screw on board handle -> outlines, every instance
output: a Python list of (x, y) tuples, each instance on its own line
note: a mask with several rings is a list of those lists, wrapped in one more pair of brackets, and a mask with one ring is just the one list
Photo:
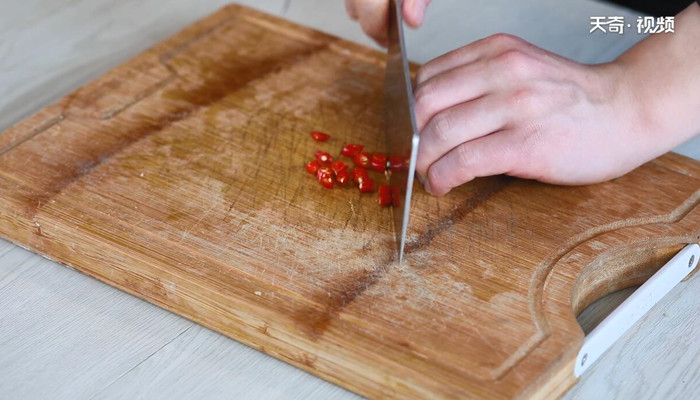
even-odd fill
[(692, 244), (685, 247), (651, 277), (601, 322), (585, 337), (584, 342), (578, 354), (574, 369), (574, 376), (579, 377), (591, 365), (636, 322), (680, 282), (694, 270), (700, 257), (700, 245)]

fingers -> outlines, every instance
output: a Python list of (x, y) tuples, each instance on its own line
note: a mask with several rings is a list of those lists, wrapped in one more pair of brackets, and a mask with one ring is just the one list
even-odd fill
[[(388, 10), (389, 4), (388, 0), (348, 0), (345, 5), (351, 17), (355, 14), (355, 19), (359, 20), (361, 27), (366, 34), (371, 37), (381, 45), (385, 46), (387, 43), (387, 32)], [(351, 10), (354, 13), (350, 14)]]
[[(435, 195), (444, 195), (452, 189), (477, 177), (508, 173), (526, 177), (536, 176), (547, 167), (538, 160), (523, 160), (532, 147), (522, 141), (523, 137), (538, 137), (526, 133), (523, 127), (534, 126), (532, 120), (541, 117), (548, 108), (546, 94), (552, 84), (537, 49), (521, 39), (508, 35), (495, 35), (464, 47), (428, 63), (419, 71), (418, 82), (414, 95), (417, 127), (421, 135), (417, 165), (418, 175), (426, 179), (426, 190)], [(535, 85), (531, 82), (539, 76), (543, 84)]]
[(414, 28), (421, 26), (424, 20), (425, 13), (427, 8), (431, 1), (432, 0), (405, 0), (403, 4), (403, 13), (406, 23), (410, 26)]
[[(351, 18), (359, 21), (364, 32), (371, 37), (381, 45), (386, 46), (387, 42), (388, 10), (389, 4), (389, 0), (345, 0), (346, 11)], [(415, 28), (421, 26), (424, 20), (425, 12), (431, 0), (405, 0), (403, 4), (403, 12), (404, 18), (407, 24)]]
[(489, 58), (516, 48), (522, 50), (530, 47), (529, 43), (517, 37), (507, 34), (497, 34), (477, 41), (441, 56), (429, 62), (421, 67), (416, 78), (416, 83), (420, 84), (440, 74), (457, 67), (475, 62), (480, 59)]
[(470, 101), (485, 95), (497, 84), (492, 78), (492, 72), (486, 62), (477, 62), (458, 67), (436, 76), (418, 85), (414, 93), (415, 101), (416, 122), (419, 132), (423, 130), (429, 121), (438, 113), (458, 104)]
[(482, 137), (503, 129), (508, 121), (508, 116), (503, 100), (491, 94), (478, 99), (457, 105), (440, 112), (432, 118), (421, 132), (416, 171), (422, 177), (426, 177), (430, 166), (460, 144)]
[(347, 14), (348, 14), (351, 19), (356, 20), (358, 19), (358, 15), (356, 10), (355, 7), (355, 1), (353, 0), (345, 0), (345, 5)]
[(426, 190), (433, 195), (440, 196), (447, 194), (450, 190), (477, 177), (481, 177), (508, 173), (515, 167), (517, 160), (517, 148), (512, 144), (518, 142), (513, 140), (513, 133), (509, 131), (502, 131), (464, 143), (455, 148), (433, 164), (429, 169), (425, 186)]

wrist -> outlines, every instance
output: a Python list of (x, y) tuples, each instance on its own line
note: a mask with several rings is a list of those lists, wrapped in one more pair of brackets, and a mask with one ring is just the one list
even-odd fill
[(609, 64), (611, 69), (616, 71), (617, 84), (622, 92), (628, 93), (629, 102), (635, 112), (637, 121), (636, 128), (642, 134), (658, 149), (657, 154), (667, 152), (700, 132), (700, 77), (697, 73), (697, 66), (700, 61), (700, 49), (697, 45), (697, 38), (700, 33), (700, 8), (692, 5), (676, 16), (676, 32), (651, 35), (633, 47)]
[(643, 80), (639, 78), (633, 67), (625, 61), (619, 59), (612, 62), (594, 66), (599, 77), (600, 99), (608, 105), (611, 119), (614, 123), (609, 128), (638, 151), (651, 157), (660, 154), (668, 150), (660, 149), (659, 138), (666, 136), (664, 116), (655, 112), (654, 99), (645, 95)]
[[(652, 157), (666, 153), (698, 133), (698, 113), (694, 111), (692, 105), (695, 101), (687, 96), (683, 88), (669, 81), (668, 77), (672, 72), (665, 69), (662, 61), (649, 59), (646, 54), (626, 53), (614, 61), (605, 65), (612, 89), (611, 99), (615, 113), (623, 124), (620, 128), (626, 130), (630, 140), (634, 140), (634, 147)], [(673, 63), (672, 59), (666, 62)]]

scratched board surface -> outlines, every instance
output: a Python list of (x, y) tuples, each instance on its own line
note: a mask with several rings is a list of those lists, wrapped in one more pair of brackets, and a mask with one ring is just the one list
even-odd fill
[[(348, 188), (324, 189), (302, 168), (318, 148), (335, 153), (347, 142), (365, 143), (369, 150), (382, 151), (383, 54), (238, 6), (230, 6), (174, 36), (0, 135), (0, 234), (8, 239), (370, 398), (535, 397), (559, 396), (573, 383), (573, 360), (584, 336), (574, 318), (585, 306), (606, 294), (641, 282), (686, 243), (700, 240), (700, 164), (680, 156), (666, 155), (613, 182), (587, 187), (557, 187), (499, 176), (475, 181), (442, 198), (432, 198), (416, 187), (406, 263), (396, 264), (391, 209), (377, 207), (376, 197)], [(334, 137), (324, 144), (311, 141), (310, 130), (329, 131)]]

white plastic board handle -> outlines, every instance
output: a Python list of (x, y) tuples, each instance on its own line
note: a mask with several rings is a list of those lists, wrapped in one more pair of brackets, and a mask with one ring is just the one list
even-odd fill
[(695, 269), (700, 259), (700, 246), (692, 243), (684, 248), (641, 286), (586, 336), (583, 344), (577, 356), (574, 372), (575, 377), (580, 377), (587, 368), (592, 364), (635, 323), (691, 272)]

